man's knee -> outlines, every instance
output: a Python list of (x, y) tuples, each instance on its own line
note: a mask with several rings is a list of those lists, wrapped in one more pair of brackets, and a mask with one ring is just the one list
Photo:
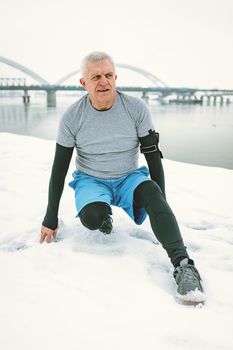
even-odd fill
[(135, 189), (134, 194), (134, 203), (139, 206), (144, 207), (146, 207), (146, 205), (157, 197), (159, 197), (163, 198), (163, 195), (161, 190), (157, 183), (152, 180), (148, 180), (148, 181), (143, 182)]
[(86, 205), (80, 212), (79, 216), (81, 221), (84, 226), (91, 230), (97, 230), (101, 226), (103, 222), (110, 213), (110, 208), (108, 204), (103, 202), (94, 202)]
[(144, 207), (150, 218), (154, 217), (158, 218), (158, 215), (162, 214), (161, 215), (161, 220), (167, 220), (167, 215), (171, 215), (174, 217), (172, 210), (168, 204), (160, 188), (157, 183), (151, 180), (150, 180), (140, 184), (136, 189), (135, 192), (134, 201), (135, 199), (135, 204)]

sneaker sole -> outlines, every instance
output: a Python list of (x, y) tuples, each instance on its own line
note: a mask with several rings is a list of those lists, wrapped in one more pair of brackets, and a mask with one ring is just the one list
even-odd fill
[(193, 306), (202, 305), (200, 304), (204, 305), (206, 300), (206, 294), (200, 291), (196, 290), (190, 292), (185, 295), (182, 295), (178, 293), (177, 292), (176, 297), (178, 302), (184, 305), (195, 305)]

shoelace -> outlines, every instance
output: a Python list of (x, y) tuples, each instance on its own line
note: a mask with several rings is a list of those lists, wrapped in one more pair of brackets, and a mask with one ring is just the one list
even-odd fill
[(200, 276), (198, 272), (195, 268), (194, 266), (187, 266), (183, 267), (180, 267), (181, 273), (183, 274), (184, 282), (194, 282), (196, 279), (200, 279)]

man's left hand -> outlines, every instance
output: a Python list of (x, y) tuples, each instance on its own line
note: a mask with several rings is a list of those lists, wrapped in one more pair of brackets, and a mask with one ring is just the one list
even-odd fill
[(42, 244), (45, 240), (47, 243), (51, 243), (56, 237), (57, 231), (58, 229), (53, 230), (42, 225), (41, 230), (40, 244), (41, 242)]

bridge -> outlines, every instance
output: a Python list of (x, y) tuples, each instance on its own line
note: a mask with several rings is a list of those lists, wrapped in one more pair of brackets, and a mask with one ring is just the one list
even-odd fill
[[(209, 89), (168, 87), (166, 83), (153, 74), (141, 68), (126, 64), (118, 63), (117, 62), (116, 67), (123, 68), (136, 72), (147, 78), (154, 86), (148, 87), (133, 87), (131, 86), (117, 87), (118, 90), (128, 92), (138, 92), (142, 94), (142, 98), (147, 101), (151, 95), (159, 101), (163, 101), (168, 98), (170, 103), (195, 104), (201, 104), (206, 101), (211, 104), (212, 100), (215, 105), (218, 100), (222, 104), (225, 102), (230, 104), (230, 99), (233, 95), (233, 90)], [(18, 63), (3, 57), (0, 57), (0, 62), (8, 65), (26, 74), (36, 81), (36, 85), (26, 85), (26, 79), (18, 78), (0, 78), (0, 91), (23, 91), (23, 102), (26, 104), (30, 103), (30, 98), (29, 91), (45, 91), (47, 94), (47, 106), (52, 107), (56, 107), (56, 91), (84, 91), (82, 86), (70, 85), (64, 85), (64, 82), (81, 71), (80, 70), (76, 70), (59, 79), (55, 84), (51, 84), (43, 78), (28, 68), (24, 67)]]

